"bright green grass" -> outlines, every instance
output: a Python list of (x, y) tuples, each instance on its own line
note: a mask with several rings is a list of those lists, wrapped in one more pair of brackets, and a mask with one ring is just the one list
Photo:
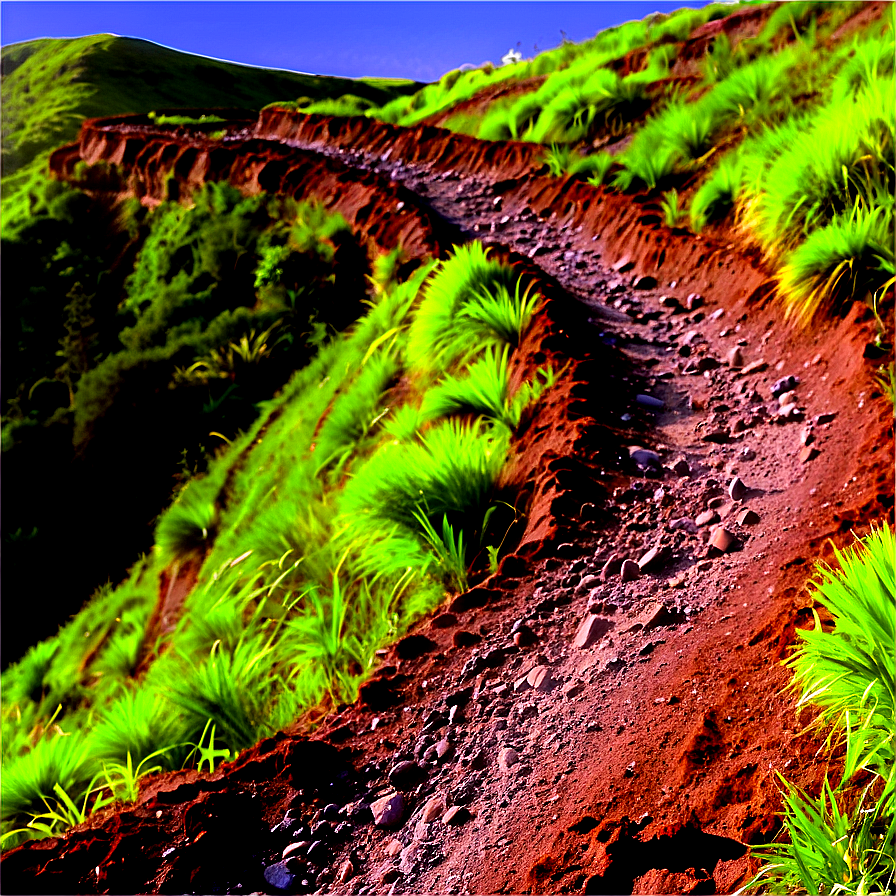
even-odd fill
[[(794, 670), (793, 688), (801, 693), (798, 705), (809, 704), (822, 708), (816, 724), (830, 727), (829, 745), (845, 745), (842, 784), (833, 788), (826, 777), (819, 797), (808, 796), (785, 782), (784, 830), (788, 841), (759, 848), (754, 854), (767, 862), (747, 888), (772, 893), (792, 893), (798, 888), (814, 893), (868, 894), (890, 892), (896, 877), (896, 857), (893, 846), (896, 833), (896, 772), (893, 721), (896, 710), (896, 663), (892, 647), (896, 634), (896, 541), (885, 523), (853, 548), (836, 552), (837, 567), (818, 566), (814, 597), (833, 616), (834, 631), (825, 631), (816, 612), (814, 629), (798, 632), (801, 641), (788, 663)], [(858, 787), (852, 780), (858, 770), (864, 770), (868, 782)]]

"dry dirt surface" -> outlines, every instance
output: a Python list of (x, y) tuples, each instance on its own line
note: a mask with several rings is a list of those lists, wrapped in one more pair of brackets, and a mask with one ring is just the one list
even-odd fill
[(115, 159), (133, 174), (129, 188), (149, 201), (161, 198), (158, 159), (190, 158), (174, 170), (184, 190), (208, 177), (238, 180), (245, 189), (285, 189), (293, 165), (320, 172), (316, 192), (386, 245), (399, 218), (418, 253), (443, 250), (451, 239), (480, 239), (536, 276), (547, 301), (528, 351), (536, 364), (548, 357), (573, 364), (574, 383), (548, 401), (516, 445), (518, 472), (533, 481), (527, 533), (493, 576), (443, 606), (390, 649), (354, 704), (333, 709), (316, 726), (273, 737), (207, 776), (183, 772), (150, 781), (137, 805), (98, 816), (64, 837), (27, 844), (3, 857), (3, 892), (76, 893), (731, 893), (752, 874), (748, 845), (768, 840), (780, 827), (777, 771), (802, 787), (816, 784), (825, 770), (806, 713), (798, 717), (783, 663), (797, 628), (811, 626), (813, 603), (806, 586), (815, 562), (893, 511), (893, 411), (875, 389), (865, 350), (875, 333), (863, 306), (810, 334), (786, 327), (764, 269), (723, 234), (712, 240), (668, 231), (650, 203), (546, 177), (531, 146), (486, 144), (430, 127), (403, 130), (273, 111), (249, 133), (228, 138), (226, 152), (253, 165), (232, 165), (198, 139), (109, 122), (88, 123), (81, 143), (57, 154), (53, 166), (63, 175), (79, 157)]

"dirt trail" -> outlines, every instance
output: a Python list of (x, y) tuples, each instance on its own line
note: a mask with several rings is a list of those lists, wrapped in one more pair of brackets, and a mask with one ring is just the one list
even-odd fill
[[(580, 381), (562, 403), (547, 403), (518, 448), (556, 478), (552, 534), (531, 551), (505, 557), (496, 576), (451, 603), (388, 651), (357, 702), (332, 714), (313, 738), (277, 736), (202, 781), (187, 772), (153, 782), (135, 808), (94, 820), (68, 837), (29, 845), (4, 858), (2, 873), (15, 892), (200, 892), (489, 893), (494, 892), (705, 893), (734, 891), (750, 872), (746, 848), (776, 832), (779, 802), (775, 771), (804, 786), (823, 775), (812, 737), (797, 735), (810, 718), (797, 719), (782, 663), (796, 627), (810, 624), (812, 602), (804, 587), (815, 559), (892, 510), (892, 417), (874, 390), (862, 349), (874, 333), (861, 308), (812, 336), (790, 332), (769, 299), (763, 270), (732, 248), (668, 233), (636, 199), (586, 196), (582, 187), (488, 169), (462, 176), (449, 165), (292, 139), (291, 148), (330, 155), (349, 168), (394, 181), (425, 220), (440, 218), (468, 236), (528, 257), (542, 271), (548, 304), (544, 347), (576, 361)], [(581, 424), (563, 453), (547, 442), (552, 428), (573, 418)]]

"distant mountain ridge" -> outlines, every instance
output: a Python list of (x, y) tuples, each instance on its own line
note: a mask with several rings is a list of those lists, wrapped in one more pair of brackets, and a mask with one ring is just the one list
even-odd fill
[(254, 67), (183, 52), (141, 39), (104, 34), (73, 38), (47, 38), (2, 47), (2, 175), (6, 201), (46, 167), (46, 154), (76, 137), (83, 118), (147, 112), (160, 108), (195, 107), (241, 107), (257, 110), (269, 102), (299, 98), (328, 99), (351, 93), (380, 104), (421, 86), (413, 81), (378, 79), (357, 80)]

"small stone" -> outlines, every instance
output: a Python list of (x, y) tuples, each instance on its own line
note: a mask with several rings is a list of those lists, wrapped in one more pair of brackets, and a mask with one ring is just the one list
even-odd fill
[(736, 346), (728, 352), (726, 359), (729, 367), (733, 369), (742, 369), (744, 366), (744, 357), (741, 348)]
[(639, 560), (637, 565), (642, 572), (652, 569), (656, 569), (662, 566), (668, 552), (663, 546), (657, 546), (647, 551)]
[(310, 845), (307, 841), (298, 841), (288, 845), (282, 852), (281, 857), (284, 860), (295, 854), (300, 853)]
[(622, 582), (628, 582), (637, 579), (640, 575), (640, 568), (636, 562), (630, 559), (627, 559), (621, 564), (620, 575)]
[(814, 421), (815, 425), (824, 425), (832, 422), (836, 416), (836, 412), (825, 412), (815, 416)]
[(390, 841), (385, 850), (386, 854), (391, 857), (399, 855), (403, 848), (403, 844), (397, 838)]
[(639, 405), (653, 409), (661, 409), (665, 407), (665, 402), (662, 400), (646, 394), (637, 394), (635, 401)]
[(446, 811), (444, 801), (441, 797), (433, 797), (425, 804), (422, 815), (422, 821), (427, 824), (432, 822), (443, 815)]
[(759, 515), (754, 511), (750, 509), (746, 509), (741, 512), (737, 518), (737, 523), (741, 526), (757, 524), (760, 520)]
[(284, 862), (279, 862), (265, 868), (264, 873), (264, 879), (269, 886), (276, 891), (287, 891), (291, 889), (297, 876), (289, 870)]
[(563, 695), (568, 699), (573, 699), (583, 693), (585, 689), (583, 684), (580, 682), (572, 681), (564, 685), (562, 689)]
[(307, 857), (309, 862), (320, 867), (326, 865), (330, 859), (330, 851), (323, 841), (318, 840), (311, 844), (308, 850)]
[(730, 532), (720, 525), (714, 530), (710, 539), (710, 546), (715, 549), (723, 553), (727, 553), (736, 549), (740, 545), (734, 534)]
[(768, 368), (767, 362), (761, 359), (754, 360), (742, 368), (740, 372), (743, 375), (748, 375), (754, 373), (760, 372)]
[(656, 452), (636, 446), (629, 447), (630, 456), (633, 462), (642, 470), (656, 470), (660, 468), (661, 464), (659, 455)]
[(619, 574), (623, 561), (619, 554), (613, 553), (604, 564), (600, 573), (600, 578), (602, 582), (606, 582), (612, 577)]
[(612, 623), (596, 615), (588, 615), (582, 622), (579, 627), (574, 640), (573, 646), (578, 649), (584, 649), (590, 646), (595, 642), (612, 627)]
[(670, 530), (680, 530), (685, 531), (691, 534), (696, 534), (698, 528), (696, 523), (694, 520), (687, 518), (678, 518), (670, 521), (668, 525)]
[(530, 686), (534, 689), (542, 691), (546, 691), (550, 689), (553, 683), (551, 671), (547, 666), (540, 665), (535, 667), (527, 674), (527, 680)]
[(685, 306), (688, 311), (692, 311), (702, 306), (704, 302), (703, 296), (699, 294), (694, 293), (687, 295)]
[(697, 361), (696, 368), (698, 372), (704, 372), (716, 369), (720, 367), (719, 361), (715, 358), (709, 355), (704, 355)]
[(719, 522), (720, 518), (718, 514), (713, 509), (708, 509), (697, 516), (695, 522), (698, 527), (710, 525), (714, 523)]
[(814, 432), (812, 426), (808, 425), (801, 430), (800, 439), (801, 445), (805, 446), (812, 444), (815, 440)]
[(522, 624), (513, 636), (513, 641), (516, 646), (522, 648), (533, 646), (538, 643), (538, 638), (530, 627)]
[(625, 769), (624, 776), (629, 778), (634, 776), (635, 772), (636, 764), (633, 760)]
[(389, 781), (396, 788), (400, 790), (408, 790), (412, 789), (425, 778), (426, 774), (425, 770), (415, 762), (411, 761), (404, 761), (395, 765), (389, 772)]
[(674, 463), (671, 468), (676, 475), (683, 477), (689, 475), (691, 471), (688, 461), (684, 458), (679, 458)]
[(792, 391), (781, 393), (778, 397), (779, 406), (782, 408), (786, 406), (795, 404), (797, 399), (796, 393)]
[(780, 379), (773, 384), (771, 388), (771, 393), (773, 397), (777, 398), (783, 394), (794, 390), (800, 381), (798, 377), (790, 375)]
[(680, 308), (681, 306), (677, 298), (673, 296), (663, 295), (659, 299), (659, 304), (663, 307), (674, 309)]
[(721, 319), (725, 313), (724, 309), (720, 308), (711, 313), (709, 316), (709, 321), (715, 321)]
[(498, 757), (498, 765), (503, 770), (508, 770), (519, 762), (519, 754), (512, 748), (507, 747), (500, 750)]
[(405, 810), (405, 801), (400, 793), (392, 793), (373, 802), (370, 807), (374, 820), (374, 824), (379, 827), (398, 827), (403, 819)]
[(800, 462), (804, 464), (813, 460), (820, 454), (819, 450), (813, 446), (806, 445), (800, 451), (799, 456)]
[(458, 623), (458, 618), (455, 614), (448, 612), (444, 612), (434, 618), (430, 624), (432, 628), (441, 629), (450, 628), (456, 626)]
[(734, 477), (729, 485), (728, 490), (729, 495), (733, 501), (737, 502), (741, 501), (745, 497), (749, 490), (740, 477)]
[(657, 280), (653, 276), (645, 275), (636, 279), (633, 284), (633, 288), (641, 290), (647, 290), (656, 288), (657, 284)]
[(743, 460), (750, 461), (754, 460), (756, 457), (756, 453), (753, 449), (748, 447), (744, 447), (740, 452), (740, 456)]
[(336, 879), (336, 883), (345, 883), (355, 875), (355, 868), (350, 860), (346, 860), (341, 866), (337, 874)]
[(619, 273), (629, 269), (634, 266), (630, 255), (624, 255), (612, 266), (612, 270)]
[(442, 818), (442, 822), (447, 825), (459, 825), (472, 818), (471, 814), (467, 808), (462, 806), (454, 806), (448, 810)]

